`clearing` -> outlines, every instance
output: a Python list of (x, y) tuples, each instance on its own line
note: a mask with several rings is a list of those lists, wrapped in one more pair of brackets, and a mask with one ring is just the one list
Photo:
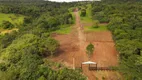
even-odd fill
[[(86, 54), (86, 47), (90, 42), (94, 45), (95, 49), (93, 56), (91, 57), (91, 61), (93, 61), (97, 62), (99, 68), (100, 67), (104, 67), (117, 66), (118, 64), (117, 56), (118, 54), (115, 47), (115, 43), (113, 41), (112, 37), (111, 32), (106, 30), (107, 31), (99, 31), (85, 32), (83, 26), (87, 26), (86, 25), (82, 25), (84, 24), (80, 21), (80, 17), (78, 12), (74, 12), (75, 17), (76, 19), (76, 23), (72, 28), (71, 32), (68, 34), (53, 34), (52, 37), (53, 37), (60, 42), (60, 47), (58, 51), (58, 54), (55, 55), (55, 57), (51, 58), (51, 60), (62, 63), (69, 68), (73, 68), (74, 65), (76, 69), (81, 67), (81, 63), (85, 61), (88, 61), (88, 57)], [(83, 74), (87, 76), (88, 78), (88, 80), (116, 80), (121, 78), (119, 73), (115, 71), (93, 71), (88, 70), (88, 65), (84, 65), (83, 68)], [(74, 59), (74, 64), (73, 62)]]
[[(17, 31), (18, 30), (17, 27), (19, 27), (22, 23), (23, 25), (24, 16), (17, 14), (10, 14), (0, 13), (0, 34), (10, 33), (11, 32), (15, 30)], [(8, 21), (12, 23), (15, 27), (16, 28), (10, 29), (3, 29), (1, 26), (1, 25), (3, 21)]]
[(22, 24), (23, 22), (24, 16), (16, 14), (8, 14), (0, 13), (0, 23), (1, 25), (2, 21), (8, 21), (15, 25), (18, 24)]

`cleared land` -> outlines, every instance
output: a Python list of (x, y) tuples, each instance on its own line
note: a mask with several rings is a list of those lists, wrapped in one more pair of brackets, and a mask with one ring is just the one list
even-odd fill
[[(23, 24), (24, 16), (16, 14), (8, 14), (0, 13), (0, 34), (3, 34), (13, 32), (11, 31), (16, 30), (17, 32), (18, 29), (16, 27), (20, 27), (18, 26), (22, 24)], [(15, 26), (15, 28), (9, 30), (10, 29), (3, 29), (1, 26), (1, 25), (3, 21), (9, 21), (10, 22)]]
[[(75, 62), (75, 64), (74, 62), (76, 68), (77, 68), (81, 67), (81, 63), (85, 61), (88, 61), (88, 58), (85, 52), (86, 48), (87, 45), (91, 42), (95, 46), (95, 50), (93, 56), (91, 57), (91, 61), (94, 61), (98, 63), (98, 67), (103, 67), (116, 66), (118, 65), (117, 54), (117, 53), (114, 42), (113, 42), (111, 33), (109, 31), (91, 32), (84, 32), (83, 24), (81, 23), (79, 14), (78, 13), (78, 12), (73, 13), (75, 14), (76, 19), (76, 23), (72, 28), (72, 30), (70, 34), (63, 35), (59, 34), (53, 34), (52, 36), (57, 40), (60, 42), (60, 47), (58, 51), (58, 53), (54, 58), (50, 58), (54, 61), (60, 62), (67, 66), (67, 67), (72, 68), (73, 68), (73, 58)], [(92, 71), (88, 70), (88, 65), (84, 65), (83, 68), (83, 74), (85, 74), (88, 78), (90, 80), (95, 80), (97, 79), (102, 80), (102, 78), (106, 80), (115, 80), (119, 79), (119, 74), (117, 72), (113, 71)]]
[(8, 14), (0, 13), (0, 24), (4, 21), (9, 21), (13, 24), (22, 24), (23, 22), (24, 16), (20, 15), (12, 14)]

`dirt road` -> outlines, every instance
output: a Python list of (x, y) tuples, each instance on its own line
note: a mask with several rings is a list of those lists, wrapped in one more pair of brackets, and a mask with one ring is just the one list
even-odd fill
[[(86, 54), (86, 46), (90, 43), (94, 44), (95, 50), (92, 57), (91, 56), (91, 61), (97, 62), (98, 66), (98, 67), (102, 67), (117, 66), (118, 64), (117, 56), (117, 52), (110, 31), (100, 32), (84, 32), (83, 26), (80, 20), (80, 17), (78, 12), (74, 12), (74, 14), (76, 18), (76, 23), (72, 28), (72, 29), (71, 33), (66, 35), (62, 35), (58, 34), (59, 35), (53, 35), (54, 38), (60, 42), (60, 47), (58, 51), (58, 54), (51, 60), (56, 61), (63, 63), (65, 65), (69, 68), (73, 68), (74, 65), (76, 68), (81, 67), (81, 63), (85, 61), (88, 61), (88, 56)], [(88, 80), (97, 80), (95, 79), (101, 80), (105, 78), (105, 80), (115, 80), (119, 79), (118, 74), (117, 72), (113, 71), (92, 71), (88, 70), (88, 65), (84, 65), (83, 68), (83, 74), (85, 74), (88, 78)]]

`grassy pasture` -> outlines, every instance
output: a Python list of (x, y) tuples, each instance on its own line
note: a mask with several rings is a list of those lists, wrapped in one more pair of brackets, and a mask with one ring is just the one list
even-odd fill
[(107, 28), (107, 24), (99, 24), (99, 27), (97, 28), (92, 27), (94, 26), (85, 26), (84, 29), (86, 32), (95, 31), (107, 31), (108, 29)]
[(69, 34), (71, 31), (71, 25), (60, 25), (59, 27), (61, 28), (57, 30), (52, 33), (63, 34)]
[[(108, 29), (107, 28), (107, 24), (99, 24), (99, 27), (97, 28), (92, 27), (95, 26), (95, 22), (96, 24), (97, 20), (93, 20), (92, 17), (92, 13), (91, 12), (92, 8), (91, 4), (88, 4), (86, 10), (86, 16), (85, 17), (81, 17), (80, 15), (81, 21), (81, 23), (88, 24), (94, 24), (93, 26), (84, 26), (84, 30), (87, 32), (94, 31), (107, 31)], [(79, 14), (81, 14), (81, 11), (79, 11)], [(83, 6), (82, 8), (84, 8)]]
[[(17, 27), (19, 27), (22, 23), (23, 25), (24, 16), (16, 14), (8, 14), (0, 13), (0, 34), (3, 34), (12, 32), (14, 30), (18, 31), (16, 30), (18, 30)], [(1, 26), (1, 25), (3, 21), (8, 21), (12, 23), (15, 27), (15, 28), (8, 30), (10, 29), (3, 29)]]
[[(69, 34), (71, 31), (71, 26), (73, 25), (69, 25), (65, 24), (67, 25), (60, 25), (58, 30), (57, 30), (52, 33), (63, 34)], [(75, 16), (73, 10), (75, 7), (69, 9), (70, 14), (72, 14), (73, 18), (73, 23), (75, 23)]]
[[(80, 17), (81, 19), (82, 24), (84, 22), (93, 22), (92, 17), (91, 11), (92, 7), (90, 4), (88, 6), (87, 4), (86, 15), (85, 17)], [(81, 14), (81, 11), (79, 11), (79, 14)], [(84, 8), (83, 6), (82, 8)]]
[(0, 13), (0, 25), (1, 25), (3, 21), (9, 21), (10, 22), (17, 27), (19, 27), (17, 26), (23, 23), (24, 16), (16, 14), (8, 14)]

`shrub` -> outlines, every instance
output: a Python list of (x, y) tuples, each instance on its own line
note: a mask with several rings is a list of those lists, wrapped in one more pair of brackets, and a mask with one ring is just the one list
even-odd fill
[(7, 21), (3, 21), (2, 23), (2, 27), (5, 29), (12, 29), (14, 26), (11, 22)]
[(86, 16), (86, 11), (87, 10), (83, 9), (81, 11), (81, 16), (84, 17)]
[(94, 24), (93, 28), (99, 28), (99, 23), (101, 22), (98, 21)]

